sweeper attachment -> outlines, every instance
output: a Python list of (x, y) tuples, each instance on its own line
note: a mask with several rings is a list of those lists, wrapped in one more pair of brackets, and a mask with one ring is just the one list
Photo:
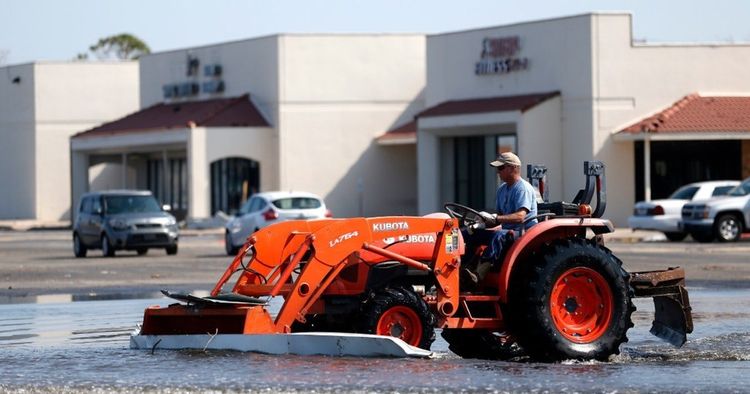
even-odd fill
[[(476, 262), (482, 250), (467, 250), (461, 230), (471, 231), (484, 226), (477, 211), (457, 204), (445, 204), (449, 214), (435, 214), (424, 217), (382, 217), (280, 222), (252, 234), (207, 297), (166, 293), (184, 303), (146, 309), (141, 330), (130, 338), (133, 348), (225, 348), (273, 353), (427, 357), (438, 327), (453, 352), (463, 357), (498, 359), (529, 357), (539, 360), (586, 359), (605, 360), (618, 352), (632, 323), (633, 297), (652, 297), (657, 311), (651, 332), (679, 347), (692, 330), (691, 312), (682, 269), (672, 268), (662, 271), (627, 273), (620, 262), (603, 244), (602, 234), (614, 231), (611, 222), (601, 218), (605, 206), (604, 167), (601, 162), (585, 162), (586, 186), (572, 202), (539, 203), (538, 224), (515, 236), (505, 254), (479, 283), (463, 281), (461, 271)], [(277, 314), (270, 314), (267, 301), (284, 299)], [(542, 167), (530, 172), (536, 185), (544, 185)], [(596, 207), (590, 205), (595, 195)]]

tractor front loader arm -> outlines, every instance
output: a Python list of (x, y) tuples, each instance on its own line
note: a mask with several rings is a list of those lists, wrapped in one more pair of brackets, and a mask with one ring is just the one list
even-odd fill
[(693, 331), (692, 313), (687, 290), (685, 288), (685, 273), (683, 268), (678, 267), (660, 271), (630, 272), (630, 284), (634, 291), (635, 297), (653, 297), (655, 309), (655, 315), (650, 332), (654, 335), (678, 347), (683, 345), (686, 341), (686, 335)]
[[(212, 296), (217, 296), (228, 280), (238, 271), (242, 271), (231, 292), (247, 296), (284, 296), (285, 301), (274, 323), (276, 332), (290, 332), (294, 320), (304, 322), (306, 313), (328, 288), (341, 271), (363, 251), (376, 254), (419, 270), (430, 271), (435, 277), (438, 289), (438, 312), (445, 316), (453, 316), (459, 301), (459, 290), (458, 267), (464, 246), (460, 240), (457, 220), (447, 218), (406, 217), (379, 217), (371, 218), (336, 219), (313, 221), (295, 221), (283, 222), (258, 231), (251, 236), (222, 276), (212, 291)], [(385, 238), (403, 239), (409, 235), (436, 234), (436, 241), (429, 265), (377, 246)], [(292, 281), (292, 273), (304, 262), (299, 275)], [(242, 260), (249, 256), (249, 261), (245, 264)]]

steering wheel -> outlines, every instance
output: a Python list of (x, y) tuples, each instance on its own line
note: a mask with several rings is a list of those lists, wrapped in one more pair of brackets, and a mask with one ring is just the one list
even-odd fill
[(454, 203), (446, 203), (444, 207), (450, 216), (459, 220), (459, 227), (465, 227), (474, 226), (478, 224), (484, 225), (484, 221), (479, 212), (469, 207), (460, 204)]

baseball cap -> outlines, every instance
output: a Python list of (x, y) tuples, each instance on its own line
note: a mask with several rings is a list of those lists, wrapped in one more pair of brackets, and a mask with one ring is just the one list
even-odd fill
[(519, 157), (515, 154), (511, 152), (504, 152), (499, 155), (495, 161), (490, 162), (490, 166), (497, 167), (501, 167), (499, 166), (506, 165), (521, 166), (521, 162)]

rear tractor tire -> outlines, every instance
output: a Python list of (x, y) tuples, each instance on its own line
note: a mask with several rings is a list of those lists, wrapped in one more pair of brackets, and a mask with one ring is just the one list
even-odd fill
[(399, 338), (410, 345), (429, 350), (432, 343), (435, 339), (434, 327), (436, 323), (436, 318), (431, 312), (426, 302), (413, 291), (405, 288), (396, 287), (383, 289), (376, 292), (364, 302), (359, 321), (357, 331), (363, 333), (391, 336)]
[(633, 325), (631, 316), (635, 308), (631, 300), (632, 291), (629, 286), (629, 275), (623, 270), (621, 262), (606, 248), (582, 239), (567, 239), (545, 247), (541, 255), (520, 275), (514, 275), (511, 284), (511, 327), (521, 346), (532, 358), (545, 361), (558, 361), (568, 359), (591, 360), (607, 360), (612, 354), (619, 354), (619, 345), (628, 341), (626, 333)]

